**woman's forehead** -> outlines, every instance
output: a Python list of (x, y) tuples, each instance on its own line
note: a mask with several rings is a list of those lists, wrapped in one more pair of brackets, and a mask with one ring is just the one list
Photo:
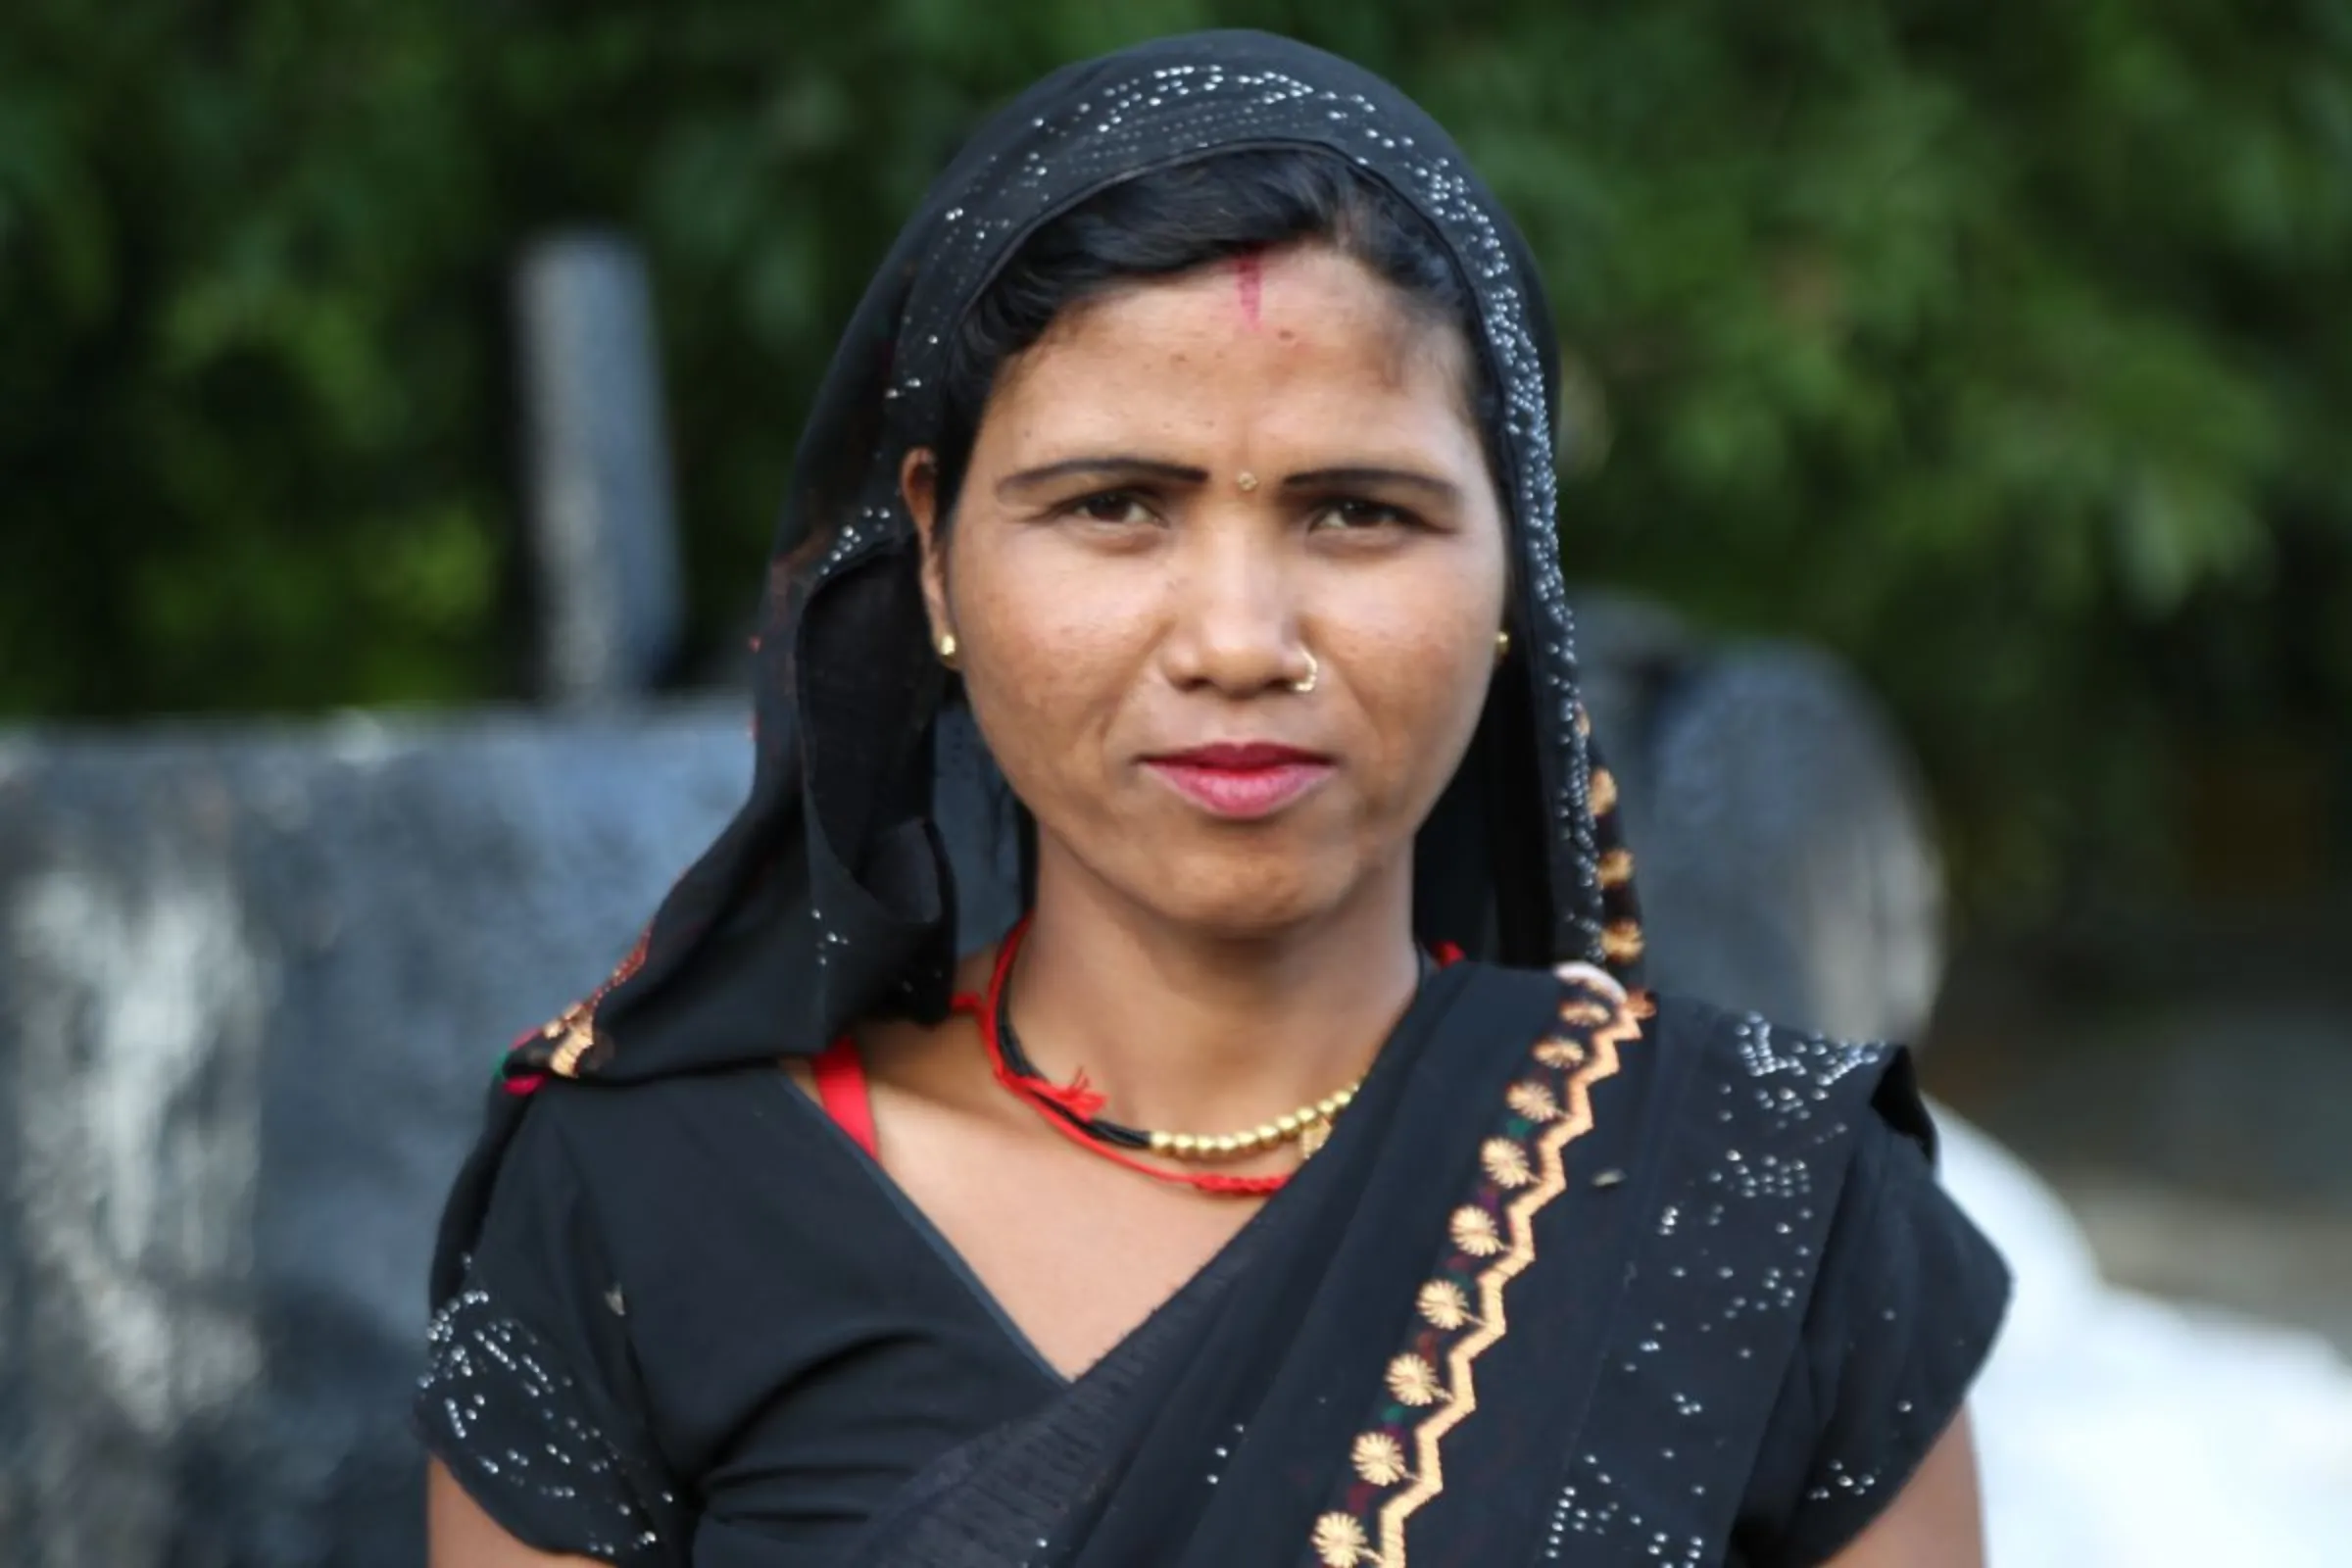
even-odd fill
[(1442, 413), (1467, 419), (1463, 391), (1468, 351), (1457, 328), (1413, 305), (1396, 288), (1329, 247), (1310, 246), (1249, 254), (1169, 277), (1124, 284), (1065, 311), (1035, 346), (1004, 366), (991, 414), (1054, 407), (1058, 417), (1126, 417), (1157, 406), (1174, 419), (1229, 409), (1238, 416), (1278, 419), (1288, 399), (1312, 399), (1326, 408), (1344, 402), (1356, 418), (1423, 417)]
[(1305, 240), (1238, 256), (1170, 275), (1121, 280), (1064, 310), (1040, 341), (1041, 348), (1055, 337), (1129, 332), (1155, 324), (1226, 335), (1292, 334), (1305, 327), (1340, 327), (1382, 346), (1420, 338), (1431, 314), (1415, 308), (1401, 291), (1327, 241)]

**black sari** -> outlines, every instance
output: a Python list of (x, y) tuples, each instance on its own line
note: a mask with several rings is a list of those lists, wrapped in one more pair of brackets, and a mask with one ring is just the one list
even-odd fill
[[(1583, 719), (1553, 534), (1554, 345), (1543, 298), (1514, 230), (1437, 126), (1385, 83), (1324, 54), (1256, 33), (1168, 40), (1058, 73), (1006, 109), (966, 148), (893, 250), (836, 357), (801, 453), (762, 618), (757, 780), (743, 813), (675, 890), (612, 983), (514, 1052), (447, 1212), (434, 1277), (435, 1355), (416, 1407), (425, 1441), (492, 1515), (528, 1544), (633, 1564), (1067, 1564), (1820, 1562), (1882, 1509), (1953, 1416), (1997, 1324), (2006, 1282), (1997, 1258), (1933, 1184), (1928, 1128), (1899, 1051), (1838, 1045), (1630, 989), (1640, 939), (1607, 779)], [(1444, 243), (1478, 301), (1518, 558), (1514, 659), (1499, 669), (1470, 754), (1417, 848), (1416, 924), (1474, 955), (1429, 980), (1324, 1149), (1196, 1278), (1085, 1376), (1067, 1385), (1019, 1362), (975, 1286), (961, 1313), (917, 1313), (924, 1223), (775, 1070), (878, 1012), (940, 1017), (955, 957), (999, 936), (1025, 902), (1021, 816), (927, 647), (898, 463), (935, 427), (940, 339), (1035, 227), (1119, 178), (1235, 149), (1289, 146), (1337, 155), (1402, 195)]]

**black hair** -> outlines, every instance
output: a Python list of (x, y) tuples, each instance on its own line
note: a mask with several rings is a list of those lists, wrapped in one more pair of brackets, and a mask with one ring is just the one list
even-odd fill
[(1507, 472), (1498, 445), (1500, 401), (1483, 352), (1473, 298), (1449, 255), (1426, 221), (1395, 192), (1336, 155), (1309, 147), (1236, 151), (1138, 175), (1107, 187), (1044, 225), (1022, 245), (966, 314), (948, 345), (939, 429), (933, 443), (941, 539), (947, 535), (987, 401), (1006, 361), (1036, 344), (1062, 311), (1129, 280), (1177, 274), (1214, 262), (1303, 240), (1326, 241), (1394, 286), (1411, 307), (1462, 333), (1469, 368), (1468, 404), (1495, 478)]

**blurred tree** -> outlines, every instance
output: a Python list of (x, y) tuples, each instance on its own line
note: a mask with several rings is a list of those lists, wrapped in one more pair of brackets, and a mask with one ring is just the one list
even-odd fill
[(2259, 744), (2344, 783), (2352, 688), (2352, 478), (2335, 426), (2351, 392), (2352, 12), (2330, 0), (2283, 0), (2252, 27), (2218, 0), (2098, 0), (2043, 9), (1886, 0), (1757, 8), (1728, 0), (1449, 0), (967, 4), (558, 0), (12, 1), (0, 24), (0, 504), (15, 567), (0, 576), (0, 710), (34, 716), (487, 698), (517, 686), (503, 270), (521, 239), (559, 223), (619, 224), (645, 241), (660, 284), (697, 625), (714, 652), (739, 625), (805, 399), (872, 263), (960, 132), (992, 103), (1055, 62), (1170, 29), (1233, 23), (1290, 30), (1393, 74), (1452, 127), (1522, 220), (1552, 275), (1569, 359), (1575, 429), (1564, 530), (1573, 575), (1651, 589), (1721, 626), (1814, 635), (1849, 655), (1901, 710), (1950, 814), (1967, 886), (1982, 903), (2046, 910), (2082, 873), (2166, 872), (2180, 803), (2221, 760)]

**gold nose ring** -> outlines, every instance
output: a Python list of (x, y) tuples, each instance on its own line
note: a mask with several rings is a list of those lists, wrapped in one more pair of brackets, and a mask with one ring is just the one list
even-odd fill
[(1308, 667), (1306, 675), (1290, 683), (1290, 689), (1296, 693), (1303, 695), (1313, 692), (1318, 684), (1320, 670), (1319, 663), (1312, 652), (1304, 650)]

